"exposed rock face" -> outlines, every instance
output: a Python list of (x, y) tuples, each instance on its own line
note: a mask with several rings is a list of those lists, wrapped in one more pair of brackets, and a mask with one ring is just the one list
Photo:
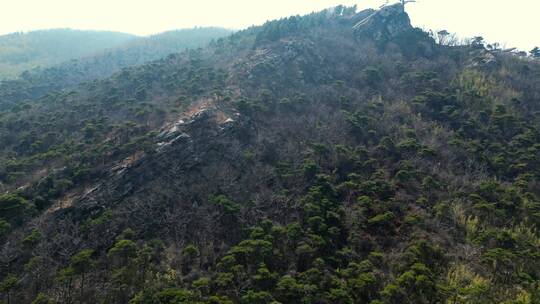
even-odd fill
[[(239, 117), (239, 113), (231, 113), (234, 119), (209, 102), (202, 102), (187, 115), (182, 116), (186, 120), (180, 120), (171, 125), (158, 136), (164, 141), (158, 143), (153, 153), (141, 155), (135, 155), (110, 169), (107, 176), (102, 177), (102, 182), (91, 191), (80, 197), (77, 202), (77, 208), (81, 210), (90, 210), (97, 206), (103, 206), (107, 204), (120, 202), (132, 196), (134, 191), (143, 191), (147, 185), (159, 180), (158, 176), (164, 172), (168, 172), (164, 179), (159, 181), (162, 185), (184, 179), (182, 187), (190, 183), (187, 178), (191, 169), (200, 166), (204, 167), (214, 162), (210, 159), (205, 159), (206, 156), (215, 152), (220, 155), (217, 159), (224, 157), (222, 151), (229, 151), (229, 156), (234, 154), (231, 148), (235, 139), (234, 134), (235, 119)], [(205, 182), (204, 187), (210, 189), (210, 185)], [(195, 190), (188, 193), (195, 193)], [(178, 176), (179, 172), (184, 172)], [(174, 188), (171, 184), (170, 189)]]
[[(401, 34), (412, 29), (409, 17), (405, 12), (401, 4), (396, 4), (394, 5), (388, 6), (374, 12), (355, 24), (353, 28), (356, 34), (360, 38), (365, 38), (372, 39), (376, 42), (383, 42), (395, 38)], [(365, 15), (365, 11), (363, 11), (358, 14)]]
[[(124, 216), (119, 219), (119, 225), (132, 225), (140, 227), (147, 227), (154, 232), (167, 233), (169, 224), (184, 226), (191, 229), (180, 229), (172, 233), (179, 239), (186, 239), (191, 230), (201, 234), (209, 235), (215, 231), (226, 231), (213, 222), (211, 204), (204, 204), (211, 194), (224, 192), (233, 193), (240, 199), (258, 190), (246, 186), (249, 180), (254, 180), (257, 175), (250, 174), (242, 153), (244, 143), (242, 139), (243, 121), (238, 113), (222, 109), (208, 102), (202, 102), (180, 120), (166, 127), (159, 137), (163, 142), (158, 143), (153, 152), (133, 156), (107, 171), (97, 184), (78, 196), (67, 206), (59, 206), (51, 216), (50, 222), (68, 218), (81, 221), (91, 216), (95, 216), (106, 209), (117, 208)], [(111, 247), (114, 237), (111, 230), (90, 233), (100, 234), (100, 238), (87, 240), (97, 247), (100, 241)], [(238, 233), (234, 233), (229, 236), (221, 234), (215, 239), (236, 242)], [(169, 213), (168, 208), (175, 211)]]

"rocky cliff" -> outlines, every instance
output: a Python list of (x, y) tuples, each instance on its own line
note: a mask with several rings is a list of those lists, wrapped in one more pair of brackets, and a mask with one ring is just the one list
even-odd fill
[(405, 12), (401, 4), (395, 4), (390, 6), (386, 6), (377, 11), (368, 10), (358, 13), (363, 18), (358, 18), (359, 20), (353, 27), (355, 32), (359, 37), (371, 39), (378, 42), (388, 41), (395, 38), (404, 33), (413, 29), (410, 22), (409, 16)]

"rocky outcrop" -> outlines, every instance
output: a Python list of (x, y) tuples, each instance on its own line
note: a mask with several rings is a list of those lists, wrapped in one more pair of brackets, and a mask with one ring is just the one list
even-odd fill
[(470, 52), (470, 58), (468, 66), (471, 67), (489, 68), (496, 67), (498, 66), (498, 62), (496, 56), (491, 52), (483, 48), (479, 49), (476, 49)]
[(376, 10), (372, 9), (366, 9), (359, 12), (358, 12), (353, 16), (350, 19), (353, 25), (355, 25), (370, 16), (377, 12)]
[[(411, 30), (412, 28), (408, 14), (404, 10), (402, 4), (394, 4), (396, 5), (387, 6), (377, 11), (375, 11), (355, 24), (353, 28), (357, 37), (371, 39), (377, 42), (384, 42), (393, 39), (406, 32)], [(367, 11), (363, 11), (358, 14), (364, 16), (365, 16)]]

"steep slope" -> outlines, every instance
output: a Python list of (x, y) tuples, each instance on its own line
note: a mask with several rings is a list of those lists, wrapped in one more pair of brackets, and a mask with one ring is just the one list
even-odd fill
[(148, 37), (134, 38), (114, 48), (94, 52), (85, 56), (55, 65), (26, 71), (17, 79), (0, 82), (0, 108), (18, 105), (23, 101), (38, 99), (50, 92), (72, 88), (80, 83), (108, 77), (124, 68), (139, 65), (159, 59), (173, 53), (177, 53), (189, 49), (203, 47), (213, 40), (230, 35), (231, 31), (219, 28), (195, 28), (166, 32)]
[[(539, 215), (540, 135), (540, 64), (536, 61), (485, 50), (481, 45), (453, 47), (437, 45), (427, 34), (410, 26), (408, 16), (396, 5), (377, 11), (355, 13), (354, 9), (341, 7), (306, 16), (281, 19), (231, 35), (204, 49), (184, 52), (144, 66), (124, 70), (112, 78), (87, 84), (73, 92), (55, 93), (36, 104), (0, 114), (5, 154), (11, 157), (3, 169), (3, 183), (9, 193), (0, 197), (3, 236), (0, 255), (3, 296), (15, 303), (50, 300), (63, 303), (536, 303), (539, 299), (540, 258)], [(22, 165), (36, 173), (16, 176)]]
[(125, 43), (137, 37), (136, 36), (124, 33), (101, 31), (87, 31), (63, 29), (34, 31), (26, 33), (16, 33), (0, 36), (0, 80), (14, 78), (24, 71), (30, 69), (40, 66), (44, 67), (49, 66), (73, 59), (91, 55), (108, 48), (113, 48)]

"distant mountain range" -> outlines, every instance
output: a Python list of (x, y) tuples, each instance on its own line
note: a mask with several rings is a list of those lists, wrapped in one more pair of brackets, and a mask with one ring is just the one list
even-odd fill
[[(86, 79), (108, 75), (122, 67), (140, 64), (189, 48), (202, 47), (213, 39), (228, 35), (232, 31), (221, 28), (195, 28), (170, 31), (146, 37), (140, 37), (125, 33), (102, 31), (86, 31), (67, 29), (42, 30), (25, 33), (16, 33), (0, 36), (0, 80), (15, 79), (23, 72), (29, 70), (33, 77), (47, 69), (53, 67), (54, 71), (64, 71), (75, 68), (80, 72), (87, 74)], [(30, 76), (26, 72), (26, 77)]]
[(60, 63), (68, 60), (91, 55), (104, 49), (117, 47), (129, 41), (137, 38), (137, 36), (125, 33), (102, 31), (87, 31), (67, 29), (53, 29), (51, 30), (42, 30), (25, 33), (16, 33), (0, 36), (0, 79), (14, 78), (19, 75), (22, 71), (39, 66), (48, 66)]
[[(67, 61), (51, 66), (44, 65), (22, 72), (18, 78), (0, 81), (0, 108), (7, 103), (12, 103), (39, 98), (52, 91), (66, 89), (77, 85), (83, 82), (104, 78), (109, 76), (123, 68), (139, 65), (165, 57), (170, 54), (194, 48), (203, 47), (214, 39), (225, 37), (233, 32), (228, 29), (211, 27), (201, 28), (185, 29), (166, 32), (147, 37), (137, 37), (133, 36), (114, 48), (103, 49), (96, 51), (91, 55)], [(37, 52), (38, 47), (28, 47), (27, 53)], [(70, 30), (57, 30), (60, 36), (65, 32), (70, 32)], [(69, 44), (64, 42), (65, 49), (70, 49)], [(54, 31), (45, 31), (52, 37)], [(28, 62), (19, 66), (29, 66)], [(5, 60), (0, 57), (0, 61)]]

